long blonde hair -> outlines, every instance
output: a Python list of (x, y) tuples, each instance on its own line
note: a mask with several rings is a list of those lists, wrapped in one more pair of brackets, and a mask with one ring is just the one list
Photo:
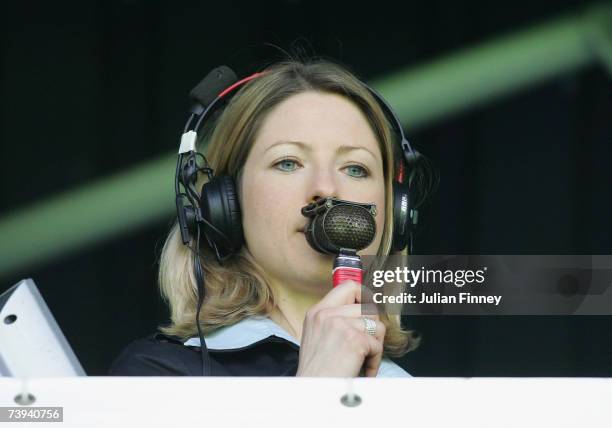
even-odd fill
[[(399, 147), (384, 112), (366, 87), (352, 74), (343, 67), (329, 61), (317, 59), (306, 62), (291, 60), (277, 63), (266, 68), (265, 73), (247, 83), (233, 96), (212, 127), (212, 131), (200, 138), (199, 144), (206, 138), (209, 143), (206, 156), (216, 175), (230, 175), (239, 183), (239, 176), (262, 123), (272, 108), (293, 95), (307, 91), (317, 91), (342, 95), (357, 105), (364, 113), (377, 137), (382, 154), (385, 184), (386, 217), (381, 243), (376, 255), (383, 256), (390, 254), (393, 234), (392, 182), (396, 167), (394, 161), (399, 155)], [(230, 325), (253, 315), (267, 315), (275, 306), (275, 297), (262, 269), (245, 247), (221, 266), (208, 246), (201, 246), (201, 262), (205, 276), (206, 298), (201, 309), (200, 324), (203, 332), (208, 333), (220, 327)], [(169, 305), (171, 325), (159, 327), (163, 333), (186, 339), (198, 335), (195, 320), (198, 297), (192, 254), (190, 249), (183, 245), (177, 224), (175, 224), (166, 240), (160, 259), (159, 284), (162, 297)], [(401, 328), (399, 315), (391, 316), (382, 311), (380, 315), (387, 328), (384, 344), (385, 354), (392, 357), (398, 357), (415, 348), (418, 343), (411, 332)]]

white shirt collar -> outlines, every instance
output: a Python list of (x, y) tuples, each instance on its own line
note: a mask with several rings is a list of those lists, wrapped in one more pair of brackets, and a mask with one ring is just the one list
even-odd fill
[[(253, 316), (242, 320), (230, 326), (223, 327), (205, 336), (206, 344), (207, 348), (211, 350), (224, 350), (241, 349), (267, 338), (271, 336), (275, 336), (286, 340), (298, 346), (299, 348), (300, 343), (281, 327), (268, 317), (262, 316)], [(410, 377), (412, 376), (396, 364), (387, 358), (382, 359), (377, 377)], [(200, 346), (200, 341), (199, 337), (193, 337), (184, 342), (184, 346)]]
[[(218, 350), (241, 349), (271, 336), (279, 337), (293, 343), (299, 347), (299, 342), (277, 324), (268, 317), (260, 316), (253, 316), (255, 317), (246, 318), (232, 325), (221, 328), (208, 335), (205, 335), (205, 339), (207, 348), (213, 350)], [(199, 337), (193, 337), (183, 343), (187, 346), (200, 346), (200, 341)]]

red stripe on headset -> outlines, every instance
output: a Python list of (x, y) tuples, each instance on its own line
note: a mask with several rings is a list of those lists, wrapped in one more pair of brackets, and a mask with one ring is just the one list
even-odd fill
[(264, 74), (264, 72), (258, 72), (249, 76), (238, 81), (227, 88), (221, 92), (218, 96), (218, 98), (222, 98), (237, 87), (251, 80)]
[(399, 161), (399, 166), (397, 174), (396, 179), (399, 183), (404, 183), (404, 177), (405, 173), (404, 166), (404, 161), (403, 163), (401, 159)]

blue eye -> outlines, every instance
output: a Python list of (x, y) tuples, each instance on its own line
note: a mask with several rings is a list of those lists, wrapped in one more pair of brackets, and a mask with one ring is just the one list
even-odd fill
[(367, 170), (363, 167), (359, 165), (351, 165), (345, 168), (350, 176), (356, 178), (365, 178), (369, 175)]
[(297, 169), (297, 163), (295, 160), (289, 159), (284, 159), (273, 165), (278, 169), (285, 172), (291, 172)]

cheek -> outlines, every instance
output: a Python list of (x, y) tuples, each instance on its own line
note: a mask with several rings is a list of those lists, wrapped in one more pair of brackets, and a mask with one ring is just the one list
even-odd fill
[(363, 250), (362, 254), (372, 255), (376, 254), (381, 243), (384, 229), (386, 211), (384, 191), (384, 186), (379, 185), (375, 192), (371, 193), (369, 200), (375, 202), (377, 209), (377, 213), (375, 218), (376, 224), (376, 235), (371, 245)]
[(243, 181), (247, 183), (242, 189), (241, 207), (242, 213), (244, 232), (247, 245), (250, 249), (254, 244), (260, 245), (264, 242), (274, 242), (276, 238), (285, 235), (287, 228), (288, 216), (290, 201), (285, 195), (282, 189), (277, 189), (275, 183), (262, 177), (253, 177), (253, 179)]

